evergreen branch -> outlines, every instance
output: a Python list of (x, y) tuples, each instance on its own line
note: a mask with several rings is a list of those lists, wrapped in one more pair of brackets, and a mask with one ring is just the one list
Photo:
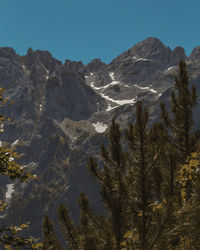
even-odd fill
[(87, 166), (88, 171), (96, 178), (100, 181), (103, 182), (103, 179), (99, 171), (98, 172), (98, 167), (96, 162), (94, 160), (92, 156), (91, 155), (90, 160)]
[(86, 210), (87, 213), (95, 224), (105, 233), (108, 234), (109, 233), (106, 228), (103, 227), (97, 220), (95, 216), (89, 207), (87, 207)]
[(177, 150), (177, 148), (182, 152), (186, 153), (186, 151), (184, 147), (176, 143), (176, 144), (173, 142), (171, 142), (173, 141), (168, 138), (167, 139), (168, 143), (172, 146)]
[(162, 115), (162, 117), (167, 126), (178, 133), (182, 133), (185, 131), (183, 130), (179, 128), (178, 128), (171, 123), (173, 122), (170, 122), (168, 112), (166, 111), (165, 104), (163, 103), (161, 103)]
[[(68, 233), (69, 233), (70, 237), (72, 240), (73, 244), (77, 250), (81, 250), (78, 245), (74, 236), (71, 230), (71, 227), (70, 227), (68, 222), (69, 220), (67, 213), (68, 213), (67, 209), (64, 205), (60, 205), (60, 207), (58, 209), (58, 213), (61, 225), (62, 225), (66, 228)], [(66, 235), (66, 230), (63, 229), (64, 235)]]
[(154, 166), (159, 157), (163, 151), (163, 149), (161, 146), (159, 152), (156, 152), (155, 156), (154, 156), (153, 160), (150, 165), (148, 169), (147, 174), (150, 173), (150, 172)]
[(168, 219), (166, 218), (164, 222), (161, 226), (159, 231), (155, 237), (154, 238), (149, 249), (149, 250), (153, 249), (155, 244), (161, 235), (163, 231), (165, 228), (165, 224), (167, 223)]

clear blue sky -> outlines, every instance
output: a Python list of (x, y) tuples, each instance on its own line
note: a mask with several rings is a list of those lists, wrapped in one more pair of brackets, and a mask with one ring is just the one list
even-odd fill
[(29, 47), (36, 49), (49, 50), (54, 57), (62, 61), (66, 59), (81, 61), (87, 63), (95, 58), (101, 58), (104, 62), (108, 63), (118, 55), (148, 37), (157, 37), (167, 46), (173, 49), (177, 46), (184, 46), (187, 55), (191, 53), (192, 48), (200, 45), (200, 0), (134, 0), (0, 0), (0, 47), (6, 46), (13, 47), (20, 55), (25, 54)]

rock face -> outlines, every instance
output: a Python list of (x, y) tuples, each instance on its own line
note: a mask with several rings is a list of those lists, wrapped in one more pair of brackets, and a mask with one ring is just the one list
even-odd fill
[[(25, 56), (18, 56), (12, 48), (0, 48), (0, 87), (6, 88), (5, 97), (16, 102), (11, 107), (5, 106), (1, 107), (1, 112), (11, 118), (11, 122), (4, 124), (4, 131), (1, 135), (1, 142), (8, 142), (14, 145), (21, 155), (20, 164), (39, 176), (40, 180), (31, 182), (26, 184), (14, 183), (14, 191), (10, 197), (6, 195), (10, 181), (6, 178), (2, 179), (2, 195), (10, 205), (1, 219), (1, 223), (19, 224), (27, 221), (31, 221), (31, 230), (27, 233), (37, 237), (41, 237), (41, 220), (47, 213), (52, 219), (57, 220), (56, 210), (59, 204), (63, 203), (69, 206), (73, 218), (78, 223), (78, 209), (77, 202), (80, 192), (86, 192), (91, 200), (91, 204), (95, 211), (102, 211), (99, 193), (99, 187), (85, 169), (89, 156), (93, 155), (100, 161), (98, 154), (102, 143), (107, 143), (107, 129), (113, 116), (124, 126), (135, 119), (135, 104), (137, 100), (142, 100), (150, 109), (150, 117), (152, 122), (158, 119), (160, 100), (168, 102), (170, 94), (178, 68), (178, 64), (181, 59), (186, 60), (192, 83), (196, 86), (199, 93), (200, 69), (200, 48), (196, 47), (187, 59), (183, 48), (177, 47), (173, 51), (156, 38), (148, 38), (117, 57), (108, 66), (98, 58), (86, 65), (81, 62), (73, 62), (66, 60), (64, 64), (53, 58), (48, 51), (34, 51), (30, 48)], [(199, 114), (197, 108), (194, 114)]]
[(200, 59), (200, 46), (197, 47), (193, 49), (191, 55), (187, 58), (191, 61), (199, 61)]
[(84, 75), (90, 74), (92, 71), (92, 73), (97, 72), (101, 69), (103, 69), (106, 65), (105, 63), (101, 62), (101, 59), (95, 59), (93, 60), (88, 64), (83, 67), (81, 71), (82, 71)]

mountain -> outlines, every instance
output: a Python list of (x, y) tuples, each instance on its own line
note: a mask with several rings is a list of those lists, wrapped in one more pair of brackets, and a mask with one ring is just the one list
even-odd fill
[[(181, 59), (186, 60), (191, 81), (197, 88), (198, 93), (200, 93), (199, 85), (200, 79), (200, 47), (195, 48), (189, 57), (185, 56), (184, 48), (178, 47), (172, 50), (156, 38), (148, 38), (117, 57), (108, 66), (98, 58), (86, 65), (81, 62), (74, 62), (67, 60), (63, 63), (53, 58), (48, 51), (34, 50), (29, 48), (26, 55), (20, 56), (11, 48), (0, 48), (0, 87), (5, 88), (5, 97), (15, 102), (12, 106), (1, 106), (1, 112), (12, 119), (3, 125), (4, 132), (0, 136), (1, 143), (8, 142), (21, 154), (19, 163), (41, 179), (22, 184), (18, 182), (12, 183), (6, 178), (2, 177), (2, 189), (1, 196), (8, 202), (8, 208), (1, 217), (1, 223), (18, 224), (31, 221), (31, 229), (26, 233), (37, 237), (41, 237), (41, 220), (47, 214), (56, 221), (58, 205), (62, 203), (69, 206), (72, 218), (78, 223), (78, 207), (77, 202), (80, 192), (84, 192), (90, 197), (92, 206), (97, 213), (103, 211), (98, 186), (85, 169), (90, 155), (94, 155), (100, 163), (99, 151), (102, 143), (107, 144), (107, 129), (113, 117), (124, 127), (135, 119), (135, 104), (138, 99), (150, 108), (150, 118), (152, 123), (159, 119), (159, 103), (163, 100), (167, 105), (174, 83), (174, 79), (178, 69), (178, 64)], [(198, 117), (199, 106), (194, 110), (197, 127), (200, 121)]]

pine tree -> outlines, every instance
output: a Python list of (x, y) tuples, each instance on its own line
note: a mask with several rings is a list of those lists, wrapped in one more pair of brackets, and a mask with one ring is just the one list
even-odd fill
[(75, 230), (73, 223), (68, 215), (68, 209), (64, 205), (60, 205), (58, 209), (58, 214), (60, 226), (61, 230), (63, 235), (66, 240), (66, 242), (69, 246), (71, 250), (72, 249), (80, 250), (77, 237), (78, 238), (76, 233)]
[(146, 249), (147, 247), (148, 240), (147, 240), (149, 224), (150, 216), (148, 209), (148, 203), (152, 202), (152, 197), (151, 190), (152, 192), (151, 177), (152, 177), (151, 172), (149, 168), (149, 161), (150, 163), (148, 148), (148, 137), (147, 133), (148, 117), (148, 110), (146, 109), (142, 113), (142, 106), (140, 102), (138, 102), (136, 112), (136, 121), (135, 126), (130, 125), (130, 127), (126, 134), (131, 152), (130, 153), (130, 171), (129, 175), (130, 181), (130, 186), (129, 190), (132, 194), (132, 197), (130, 207), (130, 213), (133, 213), (135, 215), (133, 219), (133, 227), (137, 226), (136, 227), (136, 231), (138, 234), (141, 243), (138, 247), (142, 249)]
[(43, 249), (46, 250), (64, 250), (64, 249), (61, 245), (55, 234), (54, 227), (53, 228), (53, 223), (48, 216), (45, 216), (44, 220), (43, 221)]
[[(198, 129), (194, 130), (194, 123), (192, 113), (193, 109), (197, 103), (197, 97), (196, 90), (193, 85), (190, 89), (188, 75), (185, 62), (180, 61), (179, 66), (179, 72), (175, 80), (175, 91), (172, 92), (171, 97), (171, 113), (169, 114), (164, 104), (161, 104), (161, 117), (168, 136), (167, 135), (168, 147), (167, 156), (168, 160), (167, 169), (168, 175), (166, 179), (168, 179), (168, 183), (171, 183), (169, 190), (169, 193), (171, 197), (169, 201), (173, 204), (171, 212), (172, 216), (168, 226), (168, 233), (165, 234), (168, 239), (168, 246), (172, 248), (178, 247), (183, 238), (181, 235), (183, 233), (180, 216), (177, 216), (185, 205), (184, 199), (189, 202), (192, 195), (193, 186), (190, 178), (186, 178), (184, 182), (182, 182), (180, 173), (184, 170), (184, 172), (188, 177), (190, 174), (189, 168), (184, 168), (184, 163), (190, 160), (192, 153), (197, 150), (198, 143), (200, 136), (200, 130)], [(185, 196), (183, 200), (183, 192)]]
[(189, 79), (188, 74), (186, 69), (186, 65), (184, 61), (180, 61), (179, 66), (179, 72), (175, 80), (175, 91), (172, 92), (171, 97), (171, 111), (170, 116), (167, 110), (164, 103), (161, 104), (161, 116), (164, 125), (168, 131), (169, 137), (169, 142), (172, 147), (173, 151), (177, 152), (180, 161), (184, 162), (189, 155), (194, 152), (199, 138), (200, 138), (200, 134), (198, 129), (195, 133), (194, 130), (193, 113), (192, 111), (197, 103), (197, 96), (196, 89), (193, 85), (190, 90), (189, 83)]
[(101, 194), (103, 199), (104, 205), (110, 217), (110, 221), (114, 242), (113, 249), (121, 249), (120, 245), (127, 226), (126, 209), (127, 200), (126, 193), (127, 195), (126, 182), (126, 159), (125, 154), (122, 149), (121, 138), (121, 133), (119, 123), (118, 125), (113, 118), (112, 124), (109, 131), (109, 137), (110, 143), (108, 152), (103, 145), (102, 148), (102, 157), (104, 162), (104, 166), (102, 174), (98, 173), (97, 168), (94, 172), (92, 164), (88, 165), (89, 170), (95, 177), (99, 182), (101, 186)]
[(151, 128), (149, 128), (148, 121), (148, 108), (142, 108), (141, 102), (138, 102), (136, 106), (136, 121), (133, 127), (132, 123), (127, 131), (126, 129), (126, 136), (129, 146), (129, 153), (128, 157), (129, 165), (128, 177), (129, 183), (128, 188), (129, 192), (128, 197), (130, 202), (129, 207), (129, 217), (133, 214), (133, 221), (131, 227), (132, 229), (128, 231), (134, 236), (131, 238), (135, 240), (131, 244), (137, 249), (155, 249), (155, 247), (158, 243), (158, 240), (162, 235), (164, 231), (164, 225), (169, 218), (168, 214), (163, 203), (166, 197), (162, 186), (164, 181), (162, 170), (163, 163), (166, 159), (165, 153), (167, 148), (165, 129), (164, 131), (162, 124), (157, 123)]

